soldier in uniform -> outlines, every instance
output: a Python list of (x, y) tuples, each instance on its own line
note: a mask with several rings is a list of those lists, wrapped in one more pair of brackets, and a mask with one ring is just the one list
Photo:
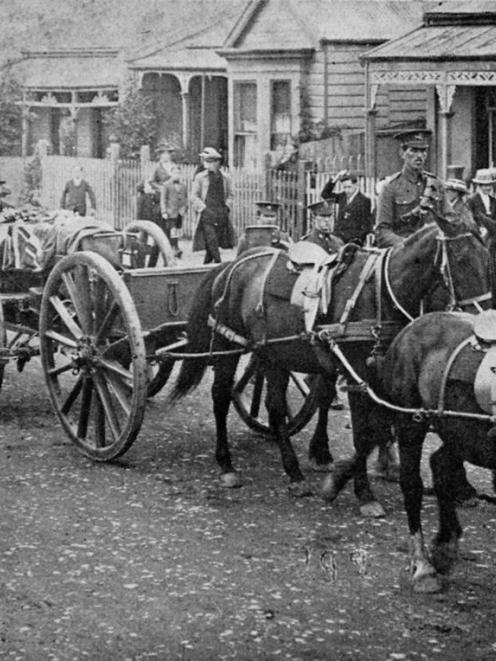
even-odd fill
[[(337, 195), (330, 192), (326, 200), (317, 202), (312, 204), (307, 207), (311, 215), (312, 229), (308, 234), (301, 238), (302, 241), (308, 241), (316, 244), (328, 253), (331, 254), (339, 251), (344, 245), (343, 241), (332, 233), (336, 219), (337, 209)], [(337, 383), (334, 387), (334, 393), (331, 394), (331, 400), (330, 407), (334, 410), (340, 410), (344, 409), (344, 403), (340, 394), (340, 389), (343, 384), (343, 378), (339, 375)]]
[(400, 153), (404, 164), (402, 170), (391, 176), (381, 189), (379, 196), (377, 208), (377, 221), (375, 230), (377, 247), (382, 248), (398, 244), (425, 224), (433, 220), (432, 211), (439, 211), (441, 202), (437, 197), (438, 193), (442, 188), (440, 180), (433, 174), (425, 171), (424, 167), (428, 151), (428, 142), (431, 132), (423, 129), (413, 129), (399, 133), (395, 137), (400, 143)]
[(287, 233), (282, 231), (279, 227), (281, 204), (277, 202), (267, 201), (257, 201), (255, 204), (257, 208), (255, 223), (246, 227), (244, 232), (241, 236), (237, 248), (237, 256), (249, 249), (256, 246), (268, 246), (281, 249), (287, 249), (292, 240)]
[(302, 238), (302, 240), (309, 241), (318, 245), (330, 254), (338, 251), (344, 245), (342, 240), (333, 234), (334, 225), (336, 216), (336, 197), (334, 193), (332, 196), (323, 201), (316, 202), (307, 207), (311, 214), (312, 230)]

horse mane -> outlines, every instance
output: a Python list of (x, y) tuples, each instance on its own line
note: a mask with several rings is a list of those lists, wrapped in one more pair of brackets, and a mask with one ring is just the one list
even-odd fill
[(412, 234), (407, 237), (404, 242), (403, 245), (408, 247), (412, 244), (417, 242), (421, 238), (430, 233), (434, 229), (439, 229), (436, 223), (432, 222), (422, 226), (418, 229)]

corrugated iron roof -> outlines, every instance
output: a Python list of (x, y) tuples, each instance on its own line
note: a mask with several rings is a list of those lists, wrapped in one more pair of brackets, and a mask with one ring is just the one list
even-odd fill
[(421, 28), (369, 51), (363, 55), (363, 59), (371, 61), (384, 60), (431, 60), (448, 59), (452, 60), (463, 59), (486, 59), (496, 57), (496, 24), (494, 25), (471, 25), (467, 26), (457, 25), (430, 26)]
[(66, 89), (89, 88), (115, 88), (119, 85), (123, 72), (122, 64), (116, 57), (67, 56), (69, 57), (44, 57), (30, 58), (18, 65), (19, 75), (25, 87), (32, 89)]
[(194, 48), (175, 48), (165, 49), (158, 53), (145, 57), (137, 59), (128, 64), (129, 68), (138, 70), (151, 69), (184, 70), (205, 70), (226, 71), (226, 63), (224, 59), (218, 55), (210, 48)]

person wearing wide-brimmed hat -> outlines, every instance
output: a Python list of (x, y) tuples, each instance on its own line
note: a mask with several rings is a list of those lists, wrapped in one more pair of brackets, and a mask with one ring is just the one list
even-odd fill
[(215, 148), (207, 147), (200, 154), (206, 169), (198, 173), (193, 180), (191, 195), (191, 203), (198, 216), (198, 220), (193, 239), (193, 251), (206, 250), (204, 263), (221, 262), (221, 258), (219, 248), (232, 248), (236, 245), (234, 229), (229, 216), (233, 200), (232, 187), (230, 177), (220, 170), (222, 156)]
[(455, 223), (462, 224), (466, 230), (479, 234), (479, 229), (467, 204), (466, 197), (468, 190), (466, 183), (462, 179), (454, 178), (448, 178), (444, 183), (445, 201), (443, 207), (443, 216), (449, 221)]
[(489, 232), (494, 235), (493, 226), (496, 226), (496, 200), (492, 194), (495, 181), (491, 170), (487, 168), (478, 170), (472, 181), (476, 186), (476, 192), (468, 198), (467, 204), (472, 213), (477, 224), (481, 230), (481, 234), (485, 235)]
[(377, 219), (375, 231), (376, 237), (376, 245), (381, 248), (387, 247), (398, 244), (425, 224), (432, 221), (432, 211), (438, 211), (440, 204), (437, 194), (441, 187), (441, 182), (435, 175), (424, 170), (428, 150), (431, 131), (424, 129), (410, 129), (394, 135), (400, 145), (400, 155), (403, 161), (403, 166), (402, 170), (391, 176), (383, 186), (379, 195), (377, 207)]

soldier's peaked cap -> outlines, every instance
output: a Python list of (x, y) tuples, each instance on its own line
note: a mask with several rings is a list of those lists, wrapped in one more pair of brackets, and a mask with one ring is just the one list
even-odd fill
[(416, 147), (422, 149), (429, 147), (429, 142), (432, 132), (426, 129), (410, 129), (399, 132), (393, 136), (402, 146), (409, 147)]
[(260, 213), (269, 213), (276, 214), (280, 208), (281, 204), (276, 202), (266, 201), (259, 201), (255, 202), (257, 209)]
[(334, 196), (333, 198), (329, 198), (324, 201), (315, 202), (315, 203), (308, 205), (307, 209), (309, 209), (312, 214), (322, 216), (328, 216), (332, 215), (334, 207), (333, 203), (335, 200)]

